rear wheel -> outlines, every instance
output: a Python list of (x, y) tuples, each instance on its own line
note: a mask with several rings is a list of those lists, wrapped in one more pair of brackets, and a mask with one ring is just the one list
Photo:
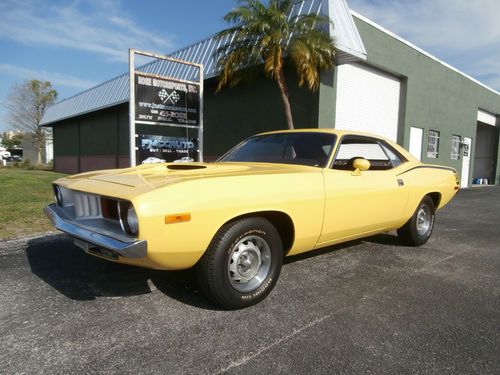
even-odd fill
[(405, 225), (397, 230), (399, 237), (403, 243), (412, 246), (420, 246), (427, 242), (431, 235), (433, 230), (435, 219), (435, 209), (433, 201), (428, 195), (422, 199), (415, 212)]
[(253, 305), (264, 299), (272, 290), (279, 276), (283, 258), (283, 248), (280, 236), (274, 226), (266, 219), (258, 217), (253, 217), (234, 221), (223, 226), (217, 233), (198, 264), (197, 273), (200, 288), (209, 299), (227, 309), (238, 309)]

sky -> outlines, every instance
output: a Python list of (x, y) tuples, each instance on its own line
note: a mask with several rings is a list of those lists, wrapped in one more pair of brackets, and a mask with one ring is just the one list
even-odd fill
[[(9, 129), (7, 114), (1, 105), (5, 102), (12, 86), (29, 79), (49, 80), (59, 93), (59, 100), (71, 96), (128, 71), (128, 47), (165, 54), (202, 39), (226, 27), (222, 17), (235, 6), (237, 0), (64, 0), (0, 0), (0, 132)], [(499, 0), (347, 0), (349, 7), (500, 92), (500, 24), (497, 19), (500, 6)]]

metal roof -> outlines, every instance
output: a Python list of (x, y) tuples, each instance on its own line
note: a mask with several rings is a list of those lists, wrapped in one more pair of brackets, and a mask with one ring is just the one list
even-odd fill
[[(366, 52), (345, 0), (303, 0), (295, 3), (290, 13), (290, 17), (300, 14), (324, 14), (332, 18), (333, 24), (330, 28), (330, 34), (334, 37), (338, 51), (337, 56), (337, 63), (340, 64), (366, 58)], [(128, 102), (129, 98), (129, 75), (126, 73), (57, 103), (48, 108), (40, 124), (47, 125), (76, 116)], [(221, 40), (216, 40), (213, 36), (169, 54), (169, 56), (183, 60), (203, 64), (205, 79), (211, 78), (219, 74), (213, 54), (219, 47), (231, 41), (229, 36)], [(184, 79), (192, 79), (197, 75), (196, 68), (161, 60), (157, 60), (137, 68), (138, 71)]]

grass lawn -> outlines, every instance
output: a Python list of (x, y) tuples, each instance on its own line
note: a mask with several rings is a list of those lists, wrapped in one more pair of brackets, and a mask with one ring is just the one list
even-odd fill
[(13, 168), (0, 168), (0, 240), (3, 240), (46, 232), (54, 229), (50, 222), (45, 216), (41, 209), (46, 205), (54, 201), (51, 182), (60, 177), (64, 176), (64, 174), (46, 171), (34, 170), (28, 170)]

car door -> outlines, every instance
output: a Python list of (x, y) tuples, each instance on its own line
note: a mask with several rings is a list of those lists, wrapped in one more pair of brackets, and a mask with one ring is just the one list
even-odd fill
[[(407, 204), (408, 192), (403, 179), (396, 176), (399, 171), (398, 166), (405, 161), (404, 157), (389, 145), (374, 138), (349, 135), (342, 138), (334, 159), (332, 168), (324, 169), (325, 199), (325, 208), (323, 228), (318, 245), (324, 246), (328, 243), (334, 243), (344, 239), (382, 230), (390, 227), (400, 220)], [(351, 164), (355, 158), (364, 158), (370, 162), (370, 169), (365, 171), (355, 171)]]

